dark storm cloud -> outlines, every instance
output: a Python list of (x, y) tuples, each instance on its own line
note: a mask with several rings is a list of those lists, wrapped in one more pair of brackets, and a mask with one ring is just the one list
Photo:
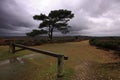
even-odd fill
[[(115, 35), (119, 36), (120, 34), (120, 14), (120, 0), (0, 0), (0, 34), (6, 34), (8, 33), (12, 35), (14, 33), (18, 34), (16, 33), (22, 34), (30, 31), (35, 28), (37, 28), (39, 23), (38, 21), (34, 21), (32, 18), (33, 15), (43, 13), (48, 14), (51, 10), (62, 9), (67, 9), (72, 11), (75, 15), (75, 16), (69, 23), (71, 27), (71, 32), (68, 34), (73, 35), (75, 34), (80, 35), (90, 35), (95, 36), (110, 35)], [(56, 31), (55, 33), (57, 33)], [(58, 34), (60, 34), (59, 32)]]
[(0, 34), (9, 33), (10, 30), (11, 34), (13, 30), (13, 32), (21, 27), (32, 27), (34, 25), (32, 21), (32, 16), (28, 15), (30, 14), (24, 10), (24, 6), (23, 8), (13, 0), (0, 0)]
[(120, 32), (117, 31), (120, 31), (120, 26), (119, 28), (120, 24), (119, 25), (120, 21), (120, 15), (119, 17), (120, 11), (119, 12), (120, 8), (120, 0), (84, 0), (79, 7), (75, 13), (78, 16), (74, 17), (77, 19), (75, 20), (74, 20), (73, 24), (77, 22), (78, 22), (78, 26), (76, 23), (77, 28), (79, 27), (76, 32), (80, 34), (87, 35), (106, 36), (104, 35), (108, 36), (117, 35), (115, 36), (120, 36)]

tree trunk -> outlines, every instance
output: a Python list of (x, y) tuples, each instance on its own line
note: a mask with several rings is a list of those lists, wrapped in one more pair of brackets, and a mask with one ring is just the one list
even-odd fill
[(52, 34), (49, 35), (49, 40), (52, 41), (53, 37), (52, 38)]
[(53, 27), (51, 26), (49, 26), (49, 33), (48, 31), (49, 40), (52, 41), (53, 39)]

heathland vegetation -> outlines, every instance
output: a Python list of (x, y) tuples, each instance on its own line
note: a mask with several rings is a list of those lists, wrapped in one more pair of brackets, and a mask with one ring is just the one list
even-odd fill
[(93, 45), (101, 48), (115, 50), (119, 50), (120, 52), (120, 38), (118, 37), (110, 37), (108, 38), (94, 38), (89, 41), (90, 45)]
[[(39, 26), (39, 29), (35, 30), (32, 30), (32, 32), (26, 33), (27, 37), (17, 38), (19, 37), (9, 38), (0, 38), (0, 80), (56, 80), (57, 72), (57, 65), (61, 65), (60, 61), (64, 57), (59, 58), (58, 60), (58, 64), (56, 64), (56, 59), (54, 59), (48, 56), (25, 50), (26, 48), (22, 49), (16, 48), (15, 47), (15, 46), (11, 44), (12, 45), (11, 49), (13, 53), (10, 53), (9, 46), (11, 42), (24, 45), (31, 46), (38, 49), (54, 52), (60, 54), (67, 55), (69, 60), (64, 62), (64, 75), (62, 79), (63, 80), (120, 80), (120, 57), (116, 57), (116, 55), (112, 55), (113, 51), (117, 51), (117, 52), (120, 56), (120, 38), (112, 37), (108, 38), (102, 37), (102, 38), (75, 36), (65, 36), (57, 37), (53, 36), (53, 32), (57, 32), (59, 31), (64, 34), (69, 32), (70, 30), (70, 26), (68, 25), (68, 21), (74, 17), (74, 15), (71, 11), (67, 10), (59, 9), (61, 10), (57, 10), (51, 11), (48, 15), (42, 14), (33, 16), (34, 21), (35, 20), (40, 20), (41, 22)], [(44, 36), (38, 36), (42, 34), (48, 34)], [(106, 51), (102, 49), (110, 49)], [(16, 49), (15, 55), (14, 53), (15, 48)], [(103, 48), (101, 49), (98, 48)]]
[[(88, 40), (85, 41), (61, 43), (45, 44), (33, 47), (44, 50), (51, 51), (57, 53), (61, 53), (68, 56), (69, 58), (64, 64), (64, 70), (65, 68), (63, 80), (120, 80), (120, 68), (119, 59), (116, 59), (114, 55), (112, 55), (112, 52), (102, 50), (90, 45)], [(20, 52), (16, 52), (16, 54), (13, 54), (9, 53), (9, 49), (8, 46), (0, 46), (0, 54), (1, 60), (5, 59), (9, 59), (11, 61), (3, 61), (5, 62), (4, 64), (2, 60), (0, 66), (0, 80), (56, 80), (57, 67), (56, 60), (56, 59), (53, 58), (48, 56), (37, 54), (37, 53), (25, 50)], [(32, 54), (32, 56), (25, 57), (23, 56), (21, 59), (20, 56), (27, 54)], [(7, 65), (7, 62), (11, 62), (9, 63)], [(16, 58), (16, 56), (19, 56), (19, 57)]]

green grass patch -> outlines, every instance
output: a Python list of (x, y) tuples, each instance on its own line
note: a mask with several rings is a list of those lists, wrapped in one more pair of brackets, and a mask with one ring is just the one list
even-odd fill
[(33, 53), (33, 52), (26, 50), (18, 52), (17, 52), (14, 54), (9, 52), (9, 46), (0, 46), (0, 61), (3, 60), (12, 58), (17, 57), (18, 57), (29, 54)]

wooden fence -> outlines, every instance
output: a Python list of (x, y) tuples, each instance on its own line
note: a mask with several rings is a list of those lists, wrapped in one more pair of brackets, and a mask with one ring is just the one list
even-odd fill
[[(57, 54), (52, 52), (42, 50), (30, 47), (29, 47), (22, 45), (14, 43), (11, 43), (10, 46), (10, 52), (14, 54), (16, 54), (14, 53), (25, 49), (33, 51), (39, 53), (43, 54), (54, 57), (58, 59), (58, 69), (57, 78), (58, 80), (62, 80), (63, 74), (63, 62), (64, 60), (68, 60), (68, 57), (65, 56), (61, 54)], [(18, 50), (15, 50), (15, 46), (16, 47), (22, 48)]]

